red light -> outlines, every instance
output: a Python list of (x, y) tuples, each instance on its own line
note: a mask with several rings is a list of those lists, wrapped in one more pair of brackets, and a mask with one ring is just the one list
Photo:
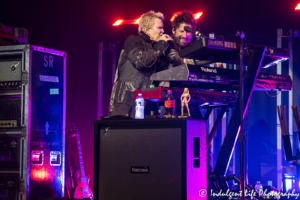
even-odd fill
[[(203, 12), (199, 12), (193, 15), (195, 20), (199, 19), (202, 14), (203, 14)], [(179, 13), (175, 13), (172, 17), (170, 21), (173, 22), (175, 18)]]
[(37, 180), (39, 180), (48, 179), (49, 175), (49, 173), (44, 169), (37, 170), (35, 169), (33, 170), (32, 171), (32, 179)]
[(140, 20), (140, 18), (139, 18), (135, 20), (134, 23), (134, 24), (138, 24)]
[(127, 24), (138, 24), (140, 19), (139, 17), (138, 19), (126, 20), (117, 20), (113, 25), (113, 26), (117, 26)]
[(177, 15), (178, 14), (174, 14), (171, 19), (170, 21), (173, 22), (175, 18)]
[(295, 9), (296, 10), (300, 10), (300, 4), (299, 2)]
[(199, 19), (203, 13), (204, 12), (199, 12), (195, 14), (194, 15), (194, 19)]
[(118, 20), (112, 25), (115, 26), (120, 26), (118, 25), (122, 24), (123, 20)]

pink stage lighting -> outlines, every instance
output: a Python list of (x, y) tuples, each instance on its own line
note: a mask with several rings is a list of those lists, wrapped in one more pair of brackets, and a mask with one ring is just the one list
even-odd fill
[(135, 20), (134, 19), (134, 24), (138, 24), (140, 20), (140, 18), (139, 18)]
[[(138, 19), (125, 20), (121, 19), (120, 20), (116, 20), (114, 24), (113, 25), (113, 26), (117, 26), (127, 24), (134, 24), (138, 25), (140, 18), (136, 18)], [(201, 16), (202, 16), (203, 12), (199, 12), (195, 14), (194, 15), (194, 19), (198, 20)], [(177, 13), (175, 13), (172, 17), (170, 21), (173, 21), (176, 16)]]
[[(204, 12), (199, 12), (195, 14), (194, 15), (194, 19), (197, 20), (200, 18), (203, 13)], [(172, 22), (177, 15), (179, 13), (175, 13), (172, 17), (170, 21)]]
[(300, 10), (300, 4), (299, 2), (295, 9), (296, 10)]
[(114, 26), (118, 26), (122, 24), (123, 20), (118, 20), (112, 25)]
[(128, 20), (124, 20), (120, 19), (122, 20), (117, 20), (113, 25), (113, 26), (117, 26), (127, 24), (138, 24), (140, 19), (139, 17), (138, 19)]
[(203, 13), (204, 12), (199, 12), (195, 14), (194, 15), (194, 19), (199, 19)]

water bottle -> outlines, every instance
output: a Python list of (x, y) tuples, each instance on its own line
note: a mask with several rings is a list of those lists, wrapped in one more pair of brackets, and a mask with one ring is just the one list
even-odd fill
[(144, 119), (144, 100), (141, 93), (139, 94), (138, 95), (135, 101), (136, 102), (136, 106), (135, 119)]
[(174, 115), (174, 108), (175, 104), (174, 99), (172, 95), (172, 90), (167, 90), (167, 94), (165, 98), (165, 115)]
[(257, 181), (256, 186), (255, 184), (255, 189), (256, 193), (260, 196), (263, 194), (263, 187), (261, 183), (259, 182), (261, 181)]

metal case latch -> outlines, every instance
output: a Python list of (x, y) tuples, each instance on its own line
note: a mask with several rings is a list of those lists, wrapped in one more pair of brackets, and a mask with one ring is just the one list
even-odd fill
[(27, 85), (28, 83), (28, 71), (24, 70), (26, 71), (22, 71), (22, 75), (21, 80), (22, 78), (22, 84)]

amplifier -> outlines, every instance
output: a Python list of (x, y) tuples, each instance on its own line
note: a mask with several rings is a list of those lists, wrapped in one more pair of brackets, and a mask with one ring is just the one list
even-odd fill
[(206, 199), (207, 176), (206, 169), (206, 121), (187, 119), (144, 119), (142, 120), (103, 120), (95, 121), (95, 144), (94, 191), (95, 199), (100, 200), (115, 200), (119, 199), (126, 200), (164, 200), (168, 199), (177, 200), (198, 200)]
[(22, 82), (23, 81), (28, 77), (25, 76), (27, 76), (26, 72), (22, 71), (22, 64), (23, 64), (21, 55), (1, 55), (0, 53), (0, 92), (2, 93), (5, 91), (12, 91), (16, 92), (21, 90)]
[[(0, 71), (1, 69), (0, 78), (1, 82), (5, 82), (8, 81), (12, 83), (9, 85), (12, 85), (21, 81), (22, 79), (21, 75), (22, 73), (22, 65), (21, 61), (17, 60), (11, 61), (6, 61), (3, 59), (1, 59), (1, 65)], [(3, 83), (2, 86), (4, 86)], [(8, 84), (7, 85), (8, 87)]]
[(7, 97), (0, 97), (0, 128), (8, 128), (21, 127), (21, 98), (13, 97), (5, 98)]
[(1, 174), (0, 172), (0, 199), (7, 200), (14, 200), (18, 199), (19, 181), (19, 174), (7, 173), (9, 174)]
[(19, 170), (20, 158), (20, 138), (9, 136), (1, 136), (0, 139), (0, 170), (13, 170), (13, 169), (17, 171)]
[[(28, 199), (33, 200), (41, 198), (42, 196), (53, 197), (64, 195), (64, 186), (65, 160), (64, 156), (65, 148), (65, 110), (66, 82), (66, 52), (59, 51), (31, 45), (16, 45), (12, 46), (0, 46), (0, 174), (13, 173), (18, 173), (18, 179), (21, 184), (19, 185), (20, 191), (14, 192), (18, 197), (17, 200), (24, 200)], [(0, 24), (0, 40), (4, 33), (10, 33), (10, 38), (21, 37), (21, 35), (14, 35), (11, 29), (6, 27), (4, 31)]]

